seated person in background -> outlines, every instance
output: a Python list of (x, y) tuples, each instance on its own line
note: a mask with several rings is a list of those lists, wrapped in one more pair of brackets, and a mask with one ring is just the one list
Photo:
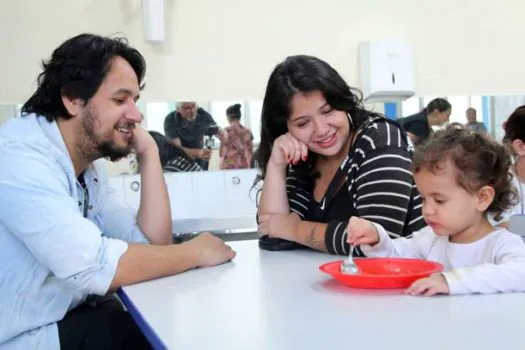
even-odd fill
[[(513, 157), (513, 162), (509, 169), (510, 172), (513, 176), (513, 184), (518, 190), (518, 203), (507, 211), (504, 215), (503, 219), (499, 222), (499, 226), (506, 227), (513, 216), (521, 216), (525, 215), (525, 106), (520, 106), (512, 113), (504, 124), (505, 134), (503, 140)], [(525, 227), (520, 223), (519, 232), (513, 228), (513, 232), (521, 235), (525, 235)]]
[(252, 132), (240, 123), (241, 115), (241, 104), (235, 104), (227, 108), (226, 113), (230, 126), (224, 129), (227, 135), (225, 142), (221, 142), (220, 151), (220, 169), (245, 169), (250, 167), (253, 151), (253, 137)]
[(191, 158), (185, 153), (183, 149), (170, 143), (165, 136), (158, 132), (152, 131), (148, 131), (155, 141), (159, 150), (160, 161), (163, 169), (166, 172), (181, 172), (202, 171), (203, 169)]
[[(83, 34), (67, 40), (55, 50), (49, 60), (43, 63), (43, 72), (39, 75), (37, 90), (22, 107), (22, 117), (10, 119), (0, 129), (0, 348), (12, 349), (150, 349), (149, 344), (131, 317), (113, 296), (104, 297), (123, 286), (178, 273), (195, 267), (215, 265), (232, 259), (235, 253), (218, 238), (208, 233), (181, 245), (172, 245), (172, 225), (169, 199), (161, 168), (157, 146), (151, 136), (139, 126), (142, 117), (136, 106), (146, 69), (144, 57), (122, 39)], [(133, 148), (141, 163), (141, 193), (138, 213), (117, 200), (114, 192), (109, 190), (104, 158), (115, 160), (126, 156)]]
[(398, 119), (399, 124), (401, 125), (408, 135), (414, 145), (418, 145), (424, 142), (432, 132), (432, 126), (440, 126), (448, 122), (451, 112), (451, 104), (446, 100), (442, 98), (436, 98), (430, 102), (423, 110), (413, 115)]
[(467, 122), (465, 125), (465, 128), (471, 131), (486, 134), (487, 130), (483, 122), (479, 122), (475, 119), (477, 119), (477, 110), (471, 107), (466, 110), (466, 114)]
[(263, 103), (261, 125), (261, 140), (259, 150), (259, 163), (262, 174), (263, 186), (258, 207), (258, 217), (261, 249), (292, 249), (307, 246), (316, 250), (343, 255), (349, 254), (345, 230), (349, 219), (354, 216), (366, 218), (385, 226), (393, 238), (404, 236), (425, 226), (420, 212), (421, 202), (411, 174), (411, 150), (406, 136), (395, 122), (364, 108), (361, 99), (355, 94), (338, 73), (326, 62), (311, 56), (291, 56), (278, 65), (270, 76)]
[[(210, 114), (203, 109), (197, 106), (196, 102), (193, 101), (189, 102), (177, 102), (177, 109), (166, 116), (164, 122), (164, 130), (169, 142), (176, 146), (183, 148), (187, 155), (196, 160), (203, 170), (208, 170), (209, 163), (212, 153), (211, 149), (204, 148), (204, 136), (208, 131), (210, 127), (217, 126), (217, 124)], [(224, 130), (217, 128), (217, 135), (222, 142), (224, 138)]]
[(417, 281), (405, 291), (409, 295), (462, 294), (508, 292), (525, 292), (525, 244), (520, 237), (504, 229), (496, 229), (488, 222), (487, 213), (493, 213), (497, 218), (515, 202), (516, 196), (508, 169), (511, 160), (502, 146), (482, 135), (462, 129), (453, 128), (436, 132), (429, 142), (417, 149), (413, 161), (415, 181), (423, 199), (423, 214), (428, 226), (413, 235), (411, 239), (401, 238), (393, 241), (381, 224), (353, 217), (348, 226), (348, 243), (359, 245), (367, 257), (397, 257), (423, 259), (439, 262), (444, 265), (444, 272)]

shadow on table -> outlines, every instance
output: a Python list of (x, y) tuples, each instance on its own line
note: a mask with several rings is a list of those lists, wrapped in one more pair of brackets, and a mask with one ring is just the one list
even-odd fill
[(365, 289), (353, 288), (340, 283), (333, 279), (328, 279), (320, 281), (314, 282), (311, 286), (312, 289), (318, 292), (327, 294), (336, 295), (355, 295), (378, 296), (384, 296), (403, 295), (404, 289)]

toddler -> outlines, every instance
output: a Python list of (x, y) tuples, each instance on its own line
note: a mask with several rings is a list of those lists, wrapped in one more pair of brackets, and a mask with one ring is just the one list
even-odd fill
[(432, 260), (444, 264), (444, 272), (414, 282), (404, 293), (412, 295), (459, 294), (509, 292), (525, 292), (525, 244), (521, 238), (503, 228), (493, 228), (488, 219), (489, 212), (497, 218), (506, 210), (514, 205), (517, 198), (516, 191), (512, 184), (512, 175), (508, 173), (510, 158), (502, 146), (482, 135), (458, 128), (450, 128), (438, 132), (425, 144), (420, 146), (414, 153), (413, 166), (414, 179), (423, 201), (423, 216), (428, 226), (413, 234), (411, 238), (400, 238), (392, 240), (381, 225), (352, 216), (347, 228), (347, 240), (350, 244), (359, 245), (367, 257), (396, 257)]

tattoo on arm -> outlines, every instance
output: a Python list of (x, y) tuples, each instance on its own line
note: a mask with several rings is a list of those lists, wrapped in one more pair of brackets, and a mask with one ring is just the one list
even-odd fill
[(305, 239), (306, 244), (310, 247), (319, 250), (325, 250), (325, 246), (324, 248), (323, 242), (319, 241), (316, 236), (316, 227), (317, 226), (313, 225)]

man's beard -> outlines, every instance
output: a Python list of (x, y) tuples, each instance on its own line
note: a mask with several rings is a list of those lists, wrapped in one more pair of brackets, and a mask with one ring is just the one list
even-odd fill
[(80, 133), (82, 134), (81, 138), (81, 147), (84, 157), (91, 161), (101, 158), (108, 158), (112, 161), (116, 161), (127, 156), (131, 151), (131, 147), (129, 144), (127, 147), (117, 146), (111, 138), (111, 133), (116, 131), (112, 129), (107, 133), (100, 136), (95, 133), (94, 126), (99, 117), (96, 111), (90, 106), (86, 106), (84, 118), (83, 117)]

